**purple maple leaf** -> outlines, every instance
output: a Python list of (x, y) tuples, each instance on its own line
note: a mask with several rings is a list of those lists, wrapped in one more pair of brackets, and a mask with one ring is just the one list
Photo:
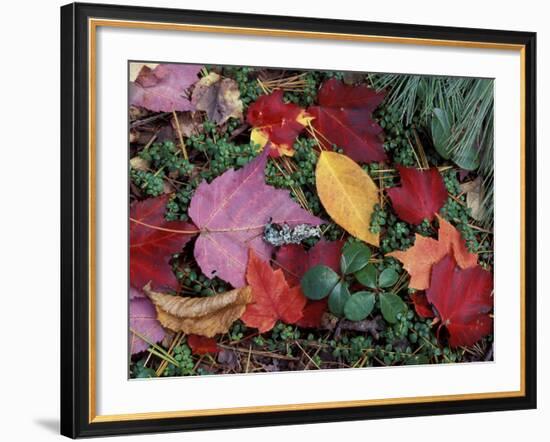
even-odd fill
[(264, 172), (268, 156), (268, 148), (260, 156), (238, 171), (230, 169), (210, 183), (203, 181), (197, 189), (190, 203), (189, 214), (195, 224), (202, 232), (196, 242), (194, 252), (195, 258), (204, 274), (210, 278), (217, 276), (237, 288), (245, 285), (245, 275), (248, 259), (248, 252), (250, 248), (266, 261), (270, 259), (273, 248), (263, 240), (264, 225), (270, 221), (281, 224), (286, 222), (290, 227), (299, 224), (319, 225), (324, 221), (310, 214), (291, 199), (288, 191), (276, 189), (266, 184)]
[(129, 97), (130, 105), (142, 107), (155, 112), (161, 112), (184, 111), (195, 110), (189, 99), (187, 91), (198, 79), (197, 75), (203, 67), (199, 65), (171, 64), (161, 64), (153, 69), (143, 65), (135, 81), (130, 83)]
[(129, 309), (130, 322), (130, 354), (142, 352), (148, 348), (149, 344), (134, 334), (131, 330), (134, 330), (151, 342), (156, 343), (162, 340), (165, 335), (165, 331), (158, 321), (156, 310), (154, 306), (149, 299), (145, 297), (135, 298), (130, 300)]

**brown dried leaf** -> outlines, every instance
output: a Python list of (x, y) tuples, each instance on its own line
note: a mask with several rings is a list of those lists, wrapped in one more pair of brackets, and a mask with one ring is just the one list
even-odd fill
[(231, 325), (244, 313), (246, 305), (252, 301), (251, 288), (247, 286), (224, 293), (202, 298), (180, 297), (153, 291), (147, 284), (143, 290), (155, 305), (157, 312), (157, 318), (164, 327), (174, 331), (179, 331), (189, 334), (194, 334), (208, 337), (212, 337), (220, 333), (226, 333)]
[[(198, 112), (183, 112), (177, 114), (179, 126), (183, 136), (188, 137), (200, 134), (202, 131), (203, 126), (202, 119)], [(171, 126), (174, 131), (177, 131), (177, 128), (174, 119), (171, 119)]]
[(138, 156), (136, 156), (130, 159), (130, 165), (133, 169), (142, 171), (146, 171), (150, 169), (150, 162)]
[(484, 208), (482, 203), (484, 198), (484, 192), (483, 185), (481, 177), (477, 177), (475, 180), (465, 183), (461, 184), (460, 187), (461, 192), (466, 193), (466, 200), (467, 206), (471, 211), (471, 215), (473, 219), (479, 221), (483, 218), (484, 212)]
[(215, 72), (211, 72), (197, 83), (193, 91), (192, 98), (192, 102), (198, 110), (205, 111), (209, 119), (218, 125), (222, 125), (231, 117), (242, 120), (243, 116), (243, 104), (240, 98), (240, 93), (237, 82), (229, 78), (223, 78)]

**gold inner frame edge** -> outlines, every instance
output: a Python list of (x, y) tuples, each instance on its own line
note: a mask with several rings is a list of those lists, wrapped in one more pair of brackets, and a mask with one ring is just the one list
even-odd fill
[[(133, 21), (89, 18), (88, 22), (89, 50), (88, 54), (89, 134), (89, 229), (88, 233), (89, 247), (89, 380), (88, 422), (93, 423), (224, 415), (237, 415), (241, 414), (357, 407), (451, 401), (525, 397), (525, 310), (525, 136), (526, 80), (525, 45), (501, 43), (368, 35), (240, 27)], [(344, 401), (238, 407), (228, 408), (187, 410), (103, 415), (96, 415), (96, 329), (95, 300), (96, 288), (95, 284), (96, 264), (95, 212), (96, 204), (96, 165), (95, 161), (96, 143), (96, 31), (99, 26), (106, 27), (180, 31), (262, 36), (285, 37), (380, 43), (506, 50), (518, 51), (520, 55), (520, 191), (521, 224), (520, 229), (520, 281), (520, 390), (514, 391), (458, 394)]]

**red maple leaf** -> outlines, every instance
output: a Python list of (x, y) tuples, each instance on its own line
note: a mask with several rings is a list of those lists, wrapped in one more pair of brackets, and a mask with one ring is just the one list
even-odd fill
[(293, 144), (297, 137), (307, 124), (309, 118), (304, 109), (293, 103), (283, 103), (283, 90), (277, 90), (269, 95), (264, 95), (257, 99), (254, 103), (249, 106), (247, 114), (247, 121), (253, 128), (251, 136), (252, 140), (263, 148), (267, 144), (269, 144), (270, 150), (270, 156), (275, 157), (282, 155), (292, 156), (294, 153)]
[(420, 224), (425, 219), (432, 220), (445, 203), (448, 197), (448, 193), (442, 177), (437, 168), (421, 171), (414, 168), (409, 168), (401, 166), (397, 166), (401, 179), (401, 187), (395, 187), (386, 190), (391, 200), (393, 207), (399, 218), (411, 224)]
[(216, 340), (213, 338), (209, 338), (202, 336), (192, 334), (187, 337), (187, 343), (191, 349), (193, 354), (204, 355), (202, 354), (217, 353), (219, 350)]
[(469, 252), (466, 246), (466, 242), (457, 229), (450, 223), (438, 215), (439, 227), (438, 240), (417, 234), (415, 236), (415, 242), (413, 246), (404, 251), (395, 251), (387, 254), (386, 256), (394, 257), (403, 263), (405, 269), (411, 276), (409, 287), (421, 290), (428, 288), (430, 281), (430, 277), (432, 266), (438, 262), (447, 254), (452, 253), (456, 261), (461, 268), (474, 267), (477, 263), (477, 254)]
[(383, 92), (378, 93), (365, 86), (353, 86), (347, 85), (336, 79), (331, 79), (323, 83), (318, 94), (318, 106), (311, 106), (307, 111), (313, 118), (312, 123), (313, 127), (319, 132), (318, 140), (326, 149), (330, 149), (332, 144), (341, 147), (348, 156), (358, 162), (370, 162), (383, 161), (387, 158), (383, 148), (382, 135), (383, 129), (372, 119), (372, 113), (384, 98)]
[(268, 263), (261, 260), (251, 249), (249, 259), (246, 277), (252, 291), (253, 301), (248, 305), (241, 319), (247, 326), (258, 328), (261, 333), (271, 330), (278, 319), (286, 323), (293, 324), (302, 318), (306, 299), (299, 287), (289, 288), (281, 269), (273, 270)]
[(416, 312), (420, 317), (425, 319), (427, 318), (431, 318), (434, 316), (433, 311), (430, 304), (427, 299), (425, 293), (420, 292), (416, 292), (412, 294), (411, 293), (410, 297), (413, 303)]
[(323, 315), (327, 310), (328, 304), (328, 298), (317, 301), (313, 301), (309, 300), (308, 301), (304, 309), (302, 318), (297, 321), (296, 325), (307, 328), (320, 328)]
[(478, 265), (465, 269), (460, 268), (452, 255), (447, 255), (439, 262), (433, 266), (430, 286), (426, 292), (427, 301), (434, 305), (441, 320), (440, 327), (445, 327), (449, 334), (449, 345), (453, 347), (462, 346), (471, 346), (483, 337), (491, 333), (493, 324), (492, 318), (489, 314), (493, 307), (493, 281), (492, 274)]
[(291, 244), (280, 247), (276, 254), (275, 267), (283, 270), (286, 280), (291, 287), (299, 285), (302, 277), (309, 269), (317, 265), (326, 265), (338, 273), (342, 247), (343, 247), (344, 241), (335, 241), (329, 242), (322, 239), (307, 252), (301, 245)]
[(149, 199), (133, 204), (130, 209), (130, 284), (139, 290), (150, 281), (155, 289), (170, 288), (177, 289), (177, 280), (171, 269), (169, 262), (173, 254), (180, 252), (182, 248), (194, 235), (171, 231), (192, 231), (197, 229), (191, 224), (180, 221), (168, 222), (164, 217), (165, 210), (168, 199), (167, 195)]

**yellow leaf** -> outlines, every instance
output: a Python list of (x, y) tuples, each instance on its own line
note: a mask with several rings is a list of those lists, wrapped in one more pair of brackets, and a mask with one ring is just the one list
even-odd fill
[(316, 181), (317, 191), (324, 208), (335, 222), (355, 237), (375, 246), (379, 245), (379, 235), (371, 232), (369, 228), (374, 206), (379, 202), (379, 192), (377, 186), (366, 172), (356, 163), (347, 156), (332, 152), (323, 151), (319, 159), (316, 170)]
[(221, 333), (226, 333), (231, 325), (244, 313), (246, 305), (252, 301), (251, 290), (249, 286), (208, 297), (199, 298), (181, 297), (152, 291), (149, 284), (143, 288), (146, 294), (156, 306), (158, 320), (165, 327), (176, 332), (180, 331), (185, 333), (211, 337)]

